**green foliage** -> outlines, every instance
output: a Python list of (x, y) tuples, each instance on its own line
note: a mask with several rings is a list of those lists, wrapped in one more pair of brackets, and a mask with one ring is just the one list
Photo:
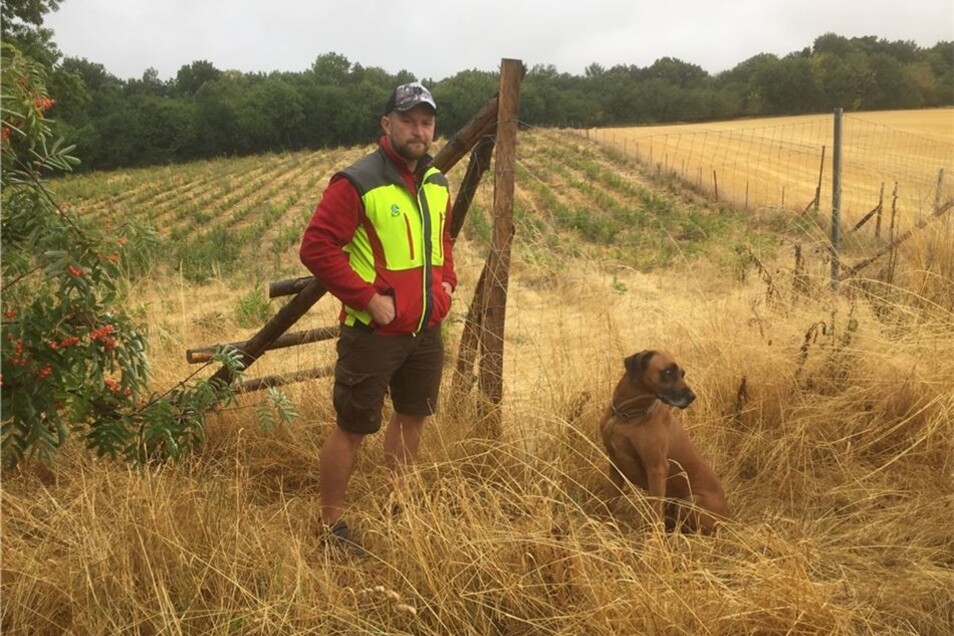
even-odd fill
[(492, 236), (492, 227), (488, 215), (480, 205), (473, 203), (468, 212), (466, 222), (463, 228), (464, 233), (469, 240), (479, 241), (487, 245), (491, 244)]
[[(392, 87), (415, 78), (405, 70), (396, 74), (354, 63), (339, 53), (320, 54), (310, 69), (297, 73), (224, 73), (206, 60), (182, 66), (174, 80), (159, 81), (154, 69), (146, 69), (141, 79), (120, 80), (92, 62), (67, 57), (50, 76), (62, 132), (77, 143), (87, 168), (96, 169), (152, 165), (220, 156), (365, 144), (379, 133), (378, 117)], [(714, 77), (696, 65), (665, 56), (646, 68), (622, 64), (607, 69), (593, 63), (582, 77), (561, 73), (551, 66), (538, 65), (529, 70), (521, 88), (520, 121), (535, 126), (617, 126), (825, 112), (837, 106), (850, 110), (921, 108), (954, 105), (954, 42), (941, 42), (929, 49), (870, 37), (849, 38), (826, 33), (813, 46), (785, 55), (759, 54)], [(440, 108), (439, 133), (449, 135), (463, 127), (499, 88), (498, 73), (467, 69), (439, 81), (428, 81)]]
[[(181, 384), (169, 393), (152, 397), (133, 410), (115, 409), (113, 418), (105, 417), (99, 426), (94, 426), (87, 436), (87, 445), (102, 454), (117, 455), (120, 450), (125, 461), (138, 465), (167, 458), (178, 459), (185, 453), (198, 447), (204, 440), (204, 416), (206, 412), (234, 402), (235, 392), (221, 380), (213, 380)], [(227, 348), (218, 348), (212, 361), (227, 366), (235, 377), (240, 377), (243, 366), (241, 352)]]
[(123, 236), (119, 243), (123, 248), (119, 255), (119, 262), (125, 277), (132, 278), (148, 275), (159, 261), (164, 247), (163, 242), (155, 228), (140, 222), (124, 224), (119, 230)]
[(16, 47), (33, 58), (40, 61), (48, 67), (59, 57), (59, 51), (52, 41), (52, 30), (42, 28), (43, 19), (46, 14), (59, 8), (60, 0), (4, 0), (0, 5), (0, 41)]
[(213, 277), (220, 273), (227, 273), (233, 270), (237, 263), (240, 256), (242, 244), (241, 240), (226, 228), (221, 226), (215, 226), (210, 231), (196, 235), (185, 241), (180, 245), (177, 251), (177, 259), (184, 277), (190, 281), (201, 282)]
[(267, 399), (259, 402), (256, 408), (257, 418), (262, 429), (270, 432), (279, 424), (283, 425), (291, 423), (298, 415), (293, 403), (283, 394), (274, 387), (269, 387), (266, 393)]
[(195, 61), (191, 64), (182, 66), (178, 72), (174, 84), (177, 91), (182, 94), (187, 95), (194, 95), (205, 82), (216, 80), (221, 76), (222, 72), (214, 67), (212, 63), (205, 60)]
[(272, 313), (270, 305), (262, 287), (261, 283), (257, 283), (254, 288), (240, 298), (237, 303), (235, 311), (237, 324), (244, 328), (260, 327), (271, 318)]
[[(0, 390), (2, 460), (12, 466), (31, 453), (47, 459), (74, 433), (99, 454), (120, 457), (135, 463), (167, 457), (176, 458), (203, 439), (203, 413), (233, 396), (230, 389), (219, 382), (182, 383), (172, 394), (148, 396), (148, 366), (145, 337), (123, 309), (123, 271), (144, 271), (149, 267), (158, 245), (154, 231), (126, 227), (133, 241), (111, 233), (110, 228), (76, 219), (58, 204), (43, 182), (45, 175), (70, 170), (79, 162), (61, 140), (54, 138), (45, 112), (54, 104), (45, 91), (43, 68), (8, 44), (2, 44), (2, 211), (0, 233), (2, 244), (3, 320), (0, 332), (2, 372)], [(241, 373), (241, 356), (236, 352), (220, 352), (216, 359)]]

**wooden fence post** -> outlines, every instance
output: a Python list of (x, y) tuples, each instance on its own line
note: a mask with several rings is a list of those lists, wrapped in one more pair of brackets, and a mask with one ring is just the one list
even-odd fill
[(500, 405), (503, 397), (503, 354), (509, 267), (514, 228), (513, 219), (514, 173), (518, 123), (519, 89), (525, 70), (520, 60), (504, 59), (501, 65), (500, 88), (497, 119), (497, 146), (495, 155), (494, 226), (491, 249), (487, 264), (487, 282), (489, 286), (485, 306), (483, 327), (480, 332), (483, 352), (479, 384), (490, 408), (484, 415), (490, 436), (496, 438), (502, 434)]
[(940, 209), (942, 205), (941, 201), (942, 197), (944, 176), (944, 169), (940, 167), (938, 174), (934, 207), (935, 212)]
[[(479, 351), (479, 333), (482, 328), (483, 311), (486, 282), (486, 263), (470, 305), (459, 344), (456, 374), (453, 386), (453, 392), (461, 394), (469, 390), (473, 383), (473, 367)], [(456, 238), (464, 218), (458, 214), (458, 207), (468, 209), (482, 176), (489, 167), (495, 145), (493, 138), (489, 137), (479, 142), (473, 150), (466, 174), (455, 202), (452, 223), (450, 231), (452, 238)]]
[(879, 197), (879, 202), (877, 210), (876, 222), (875, 229), (875, 237), (880, 239), (883, 212), (884, 192), (885, 184), (882, 180)]
[(463, 180), (459, 188), (452, 210), (452, 219), (449, 231), (452, 239), (456, 239), (463, 225), (464, 220), (472, 202), (482, 177), (490, 165), (495, 144), (492, 136), (487, 136), (480, 140), (471, 152), (471, 158)]
[(915, 225), (893, 239), (888, 245), (878, 252), (871, 256), (857, 263), (843, 272), (841, 276), (842, 280), (849, 278), (878, 259), (886, 253), (892, 253), (902, 243), (914, 235), (915, 232), (922, 229), (931, 221), (942, 216), (952, 209), (954, 209), (954, 198), (938, 206), (934, 211), (931, 216), (920, 219)]
[(821, 191), (823, 176), (826, 148), (823, 144), (822, 149), (819, 171), (818, 180), (816, 188), (814, 203), (814, 207), (815, 213), (819, 211), (821, 195)]

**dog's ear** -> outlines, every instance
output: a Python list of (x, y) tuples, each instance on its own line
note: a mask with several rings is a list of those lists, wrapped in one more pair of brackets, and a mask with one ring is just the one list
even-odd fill
[(650, 360), (657, 352), (650, 350), (643, 350), (624, 359), (624, 365), (629, 376), (635, 381), (641, 377), (645, 370)]

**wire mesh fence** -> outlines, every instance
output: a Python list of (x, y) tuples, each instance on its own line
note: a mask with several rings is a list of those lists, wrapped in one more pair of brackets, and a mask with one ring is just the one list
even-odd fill
[[(833, 118), (830, 114), (729, 122), (625, 128), (589, 129), (580, 132), (590, 138), (614, 146), (641, 164), (661, 174), (674, 177), (717, 200), (745, 209), (776, 208), (798, 211), (814, 208), (822, 212), (831, 211)], [(892, 203), (899, 220), (909, 225), (932, 213), (938, 204), (954, 196), (954, 109), (927, 111), (899, 111), (844, 115), (842, 156), (842, 220), (847, 228), (857, 223), (878, 206)]]

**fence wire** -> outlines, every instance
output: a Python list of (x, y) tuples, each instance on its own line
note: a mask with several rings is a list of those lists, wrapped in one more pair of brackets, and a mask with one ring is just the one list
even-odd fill
[[(612, 146), (659, 174), (672, 176), (717, 200), (745, 209), (779, 208), (798, 212), (813, 208), (823, 213), (831, 211), (833, 115), (814, 115), (773, 119), (769, 126), (763, 120), (626, 128), (589, 129), (579, 132), (590, 138)], [(842, 159), (842, 220), (849, 229), (880, 204), (885, 209), (893, 205), (899, 221), (909, 225), (932, 213), (938, 204), (954, 196), (954, 110), (871, 113), (844, 116)]]

